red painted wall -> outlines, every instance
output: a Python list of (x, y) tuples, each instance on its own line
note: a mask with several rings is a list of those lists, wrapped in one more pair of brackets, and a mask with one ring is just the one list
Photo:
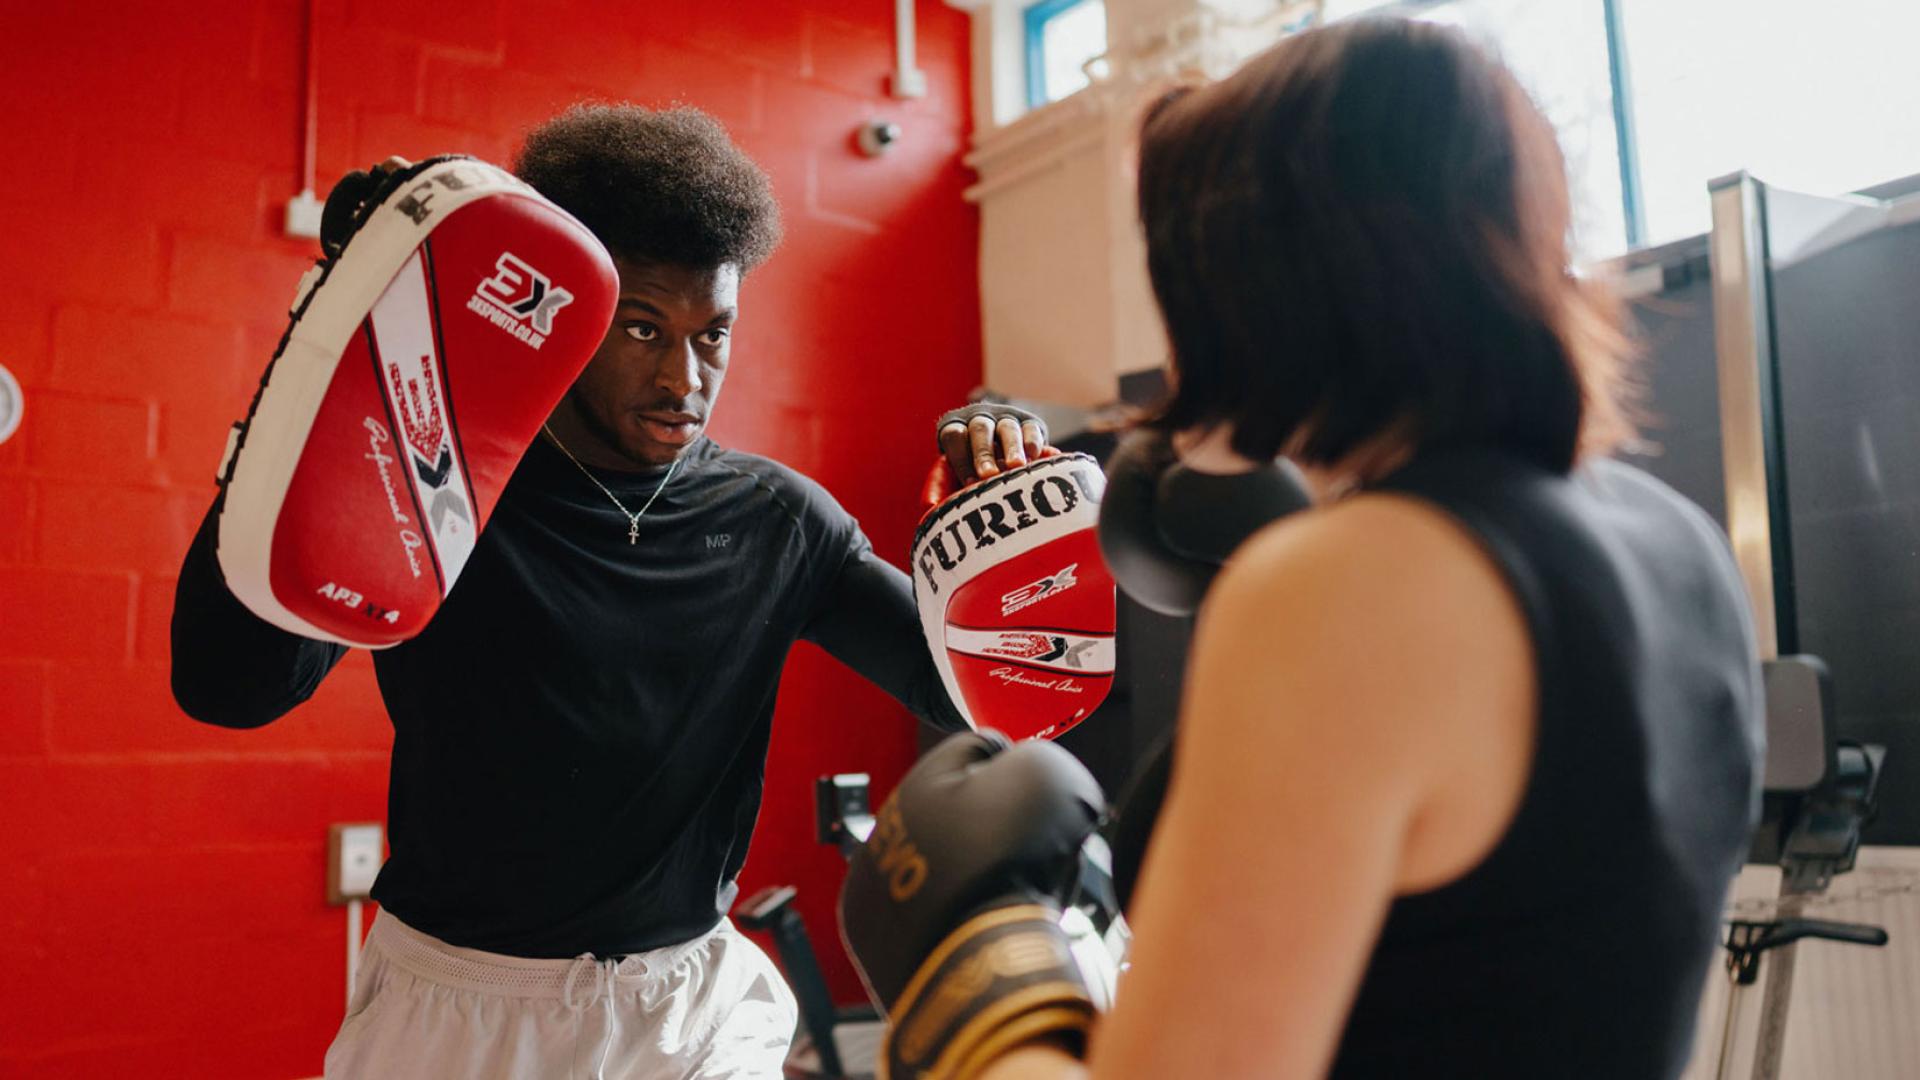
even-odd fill
[[(366, 656), (350, 657), (309, 704), (255, 733), (200, 727), (175, 710), (167, 691), (167, 623), (177, 563), (206, 504), (227, 424), (239, 415), (282, 327), (283, 308), (314, 249), (279, 235), (280, 208), (296, 189), (304, 20), (300, 2), (31, 4), (6, 0), (0, 22), (0, 359), (27, 388), (25, 427), (0, 449), (0, 1044), (1, 1076), (298, 1077), (315, 1075), (342, 1008), (344, 914), (322, 902), (326, 824), (383, 818), (389, 733)], [(320, 0), (320, 177), (386, 157), (460, 150), (503, 162), (525, 128), (581, 97), (698, 104), (719, 116), (771, 173), (786, 213), (787, 243), (746, 285), (733, 371), (714, 426), (721, 441), (777, 457), (822, 480), (864, 523), (880, 550), (898, 556), (908, 542), (931, 420), (979, 379), (975, 217), (963, 201), (967, 18), (936, 0), (919, 2), (920, 48), (932, 93), (917, 103), (887, 101), (892, 5), (875, 0), (402, 4), (369, 0)], [(810, 782), (817, 773), (866, 768), (884, 791), (912, 754), (912, 727), (896, 704), (805, 646), (787, 670), (763, 817), (743, 886), (792, 881), (840, 995), (858, 996), (832, 927), (839, 857), (812, 842)], [(859, 157), (850, 136), (871, 115), (899, 119), (907, 137), (882, 161)]]

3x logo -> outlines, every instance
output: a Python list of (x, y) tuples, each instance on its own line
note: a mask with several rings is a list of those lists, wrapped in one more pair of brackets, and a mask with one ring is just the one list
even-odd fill
[(554, 284), (551, 279), (511, 252), (504, 252), (496, 259), (494, 276), (481, 280), (468, 304), (469, 309), (537, 349), (552, 332), (554, 315), (575, 299), (569, 291)]
[(1073, 576), (1079, 563), (1073, 563), (1045, 577), (1002, 595), (1001, 600), (1002, 604), (1001, 615), (1005, 617), (1076, 586), (1079, 580)]

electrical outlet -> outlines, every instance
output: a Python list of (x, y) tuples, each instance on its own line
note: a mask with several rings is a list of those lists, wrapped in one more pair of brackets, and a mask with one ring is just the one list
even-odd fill
[(847, 773), (816, 778), (816, 836), (819, 843), (836, 845), (849, 854), (867, 839), (875, 824), (869, 801), (869, 775), (864, 773)]
[(332, 824), (329, 828), (327, 883), (327, 902), (336, 905), (367, 898), (384, 859), (384, 829), (379, 823)]
[(320, 233), (323, 205), (309, 189), (296, 194), (286, 205), (284, 229), (287, 237), (304, 238), (318, 238)]

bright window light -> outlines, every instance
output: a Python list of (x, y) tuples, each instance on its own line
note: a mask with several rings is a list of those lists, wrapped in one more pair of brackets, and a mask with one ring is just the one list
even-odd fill
[(1818, 194), (1838, 194), (1920, 174), (1920, 125), (1912, 120), (1920, 94), (1920, 66), (1911, 59), (1912, 43), (1920, 38), (1920, 4), (1873, 0), (1832, 0), (1812, 6), (1801, 0), (1611, 0), (1624, 35), (1608, 53), (1606, 0), (1325, 0), (1323, 20), (1370, 14), (1398, 14), (1464, 27), (1494, 47), (1532, 92), (1554, 125), (1566, 155), (1574, 198), (1576, 251), (1582, 259), (1602, 258), (1625, 249), (1627, 212), (1612, 91), (1616, 66), (1626, 91), (1640, 245), (1657, 245), (1708, 231), (1710, 214), (1706, 184), (1717, 177), (1745, 169), (1771, 184)]
[(1770, 184), (1816, 194), (1838, 194), (1920, 173), (1920, 125), (1915, 119), (1920, 96), (1920, 66), (1912, 55), (1920, 34), (1920, 5), (1874, 0), (1828, 0), (1816, 5), (1780, 0), (1661, 0), (1628, 5), (1625, 19), (1649, 240), (1656, 243), (1707, 231), (1710, 218), (1706, 182), (1743, 168)]
[(1531, 0), (1456, 0), (1419, 7), (1418, 18), (1459, 27), (1484, 43), (1507, 64), (1534, 99), (1556, 131), (1566, 162), (1572, 199), (1575, 260), (1585, 262), (1619, 254), (1628, 248), (1604, 10), (1599, 0), (1555, 0), (1550, 4)]
[(1089, 85), (1087, 65), (1107, 52), (1106, 10), (1104, 0), (1041, 0), (1025, 9), (1028, 91), (1029, 108), (1065, 98)]

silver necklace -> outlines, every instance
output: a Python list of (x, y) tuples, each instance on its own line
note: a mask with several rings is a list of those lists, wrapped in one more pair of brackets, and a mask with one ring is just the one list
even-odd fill
[(660, 484), (638, 512), (629, 511), (617, 496), (586, 468), (554, 434), (548, 425), (543, 422), (542, 430), (574, 465), (597, 487), (605, 494), (629, 521), (628, 539), (630, 544), (637, 544), (640, 521), (663, 491), (674, 475), (680, 462), (677, 458), (670, 465)]

